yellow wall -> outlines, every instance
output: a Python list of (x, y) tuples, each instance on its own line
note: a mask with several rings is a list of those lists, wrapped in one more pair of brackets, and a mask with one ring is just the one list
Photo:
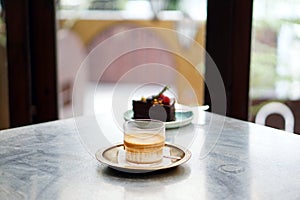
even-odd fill
[[(178, 98), (179, 103), (187, 104), (189, 105), (194, 104), (201, 105), (203, 104), (204, 84), (204, 78), (199, 74), (199, 70), (203, 72), (204, 64), (204, 53), (201, 51), (199, 51), (199, 45), (192, 45), (188, 49), (184, 48), (179, 44), (177, 36), (174, 34), (170, 35), (166, 35), (161, 32), (161, 36), (169, 45), (173, 49), (180, 54), (175, 55), (176, 66), (179, 74), (183, 75), (189, 82), (196, 93), (197, 102), (195, 102), (195, 98), (191, 98), (192, 94), (187, 94), (190, 87), (185, 84), (182, 80), (178, 80)], [(164, 28), (168, 29), (175, 30), (176, 25), (176, 21), (171, 21), (163, 20), (165, 21), (155, 20), (96, 20), (80, 19), (72, 23), (72, 28), (81, 38), (84, 44), (87, 45), (100, 33), (108, 28), (121, 23), (134, 24), (138, 26), (145, 27), (155, 27)], [(199, 28), (195, 39), (197, 43), (204, 47), (205, 35), (205, 23), (199, 23)], [(68, 24), (62, 20), (60, 25)]]

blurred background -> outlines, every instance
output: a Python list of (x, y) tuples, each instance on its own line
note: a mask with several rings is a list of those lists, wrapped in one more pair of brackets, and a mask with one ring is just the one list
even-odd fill
[[(206, 1), (163, 1), (159, 0), (153, 1), (123, 1), (60, 1), (59, 8), (57, 15), (59, 24), (58, 35), (58, 73), (61, 84), (67, 86), (71, 89), (78, 68), (73, 68), (73, 75), (65, 66), (76, 66), (75, 59), (80, 57), (75, 55), (77, 50), (81, 49), (81, 58), (77, 62), (77, 66), (83, 62), (84, 58), (88, 55), (88, 61), (85, 61), (86, 68), (84, 80), (87, 86), (81, 90), (88, 93), (84, 96), (91, 99), (94, 95), (94, 101), (97, 106), (96, 113), (109, 112), (112, 92), (116, 83), (122, 83), (128, 85), (121, 90), (129, 93), (141, 84), (156, 83), (163, 85), (170, 85), (174, 93), (178, 94), (177, 98), (180, 103), (194, 105), (203, 104), (204, 83), (203, 85), (204, 65), (205, 28), (206, 10)], [(108, 66), (102, 66), (105, 62), (103, 57), (108, 57), (112, 55), (107, 48), (111, 48), (115, 52), (122, 46), (130, 47), (134, 45), (155, 45), (156, 49), (145, 48), (128, 52), (116, 59)], [(73, 116), (66, 104), (60, 111), (60, 118)], [(119, 34), (117, 41), (110, 41), (110, 47), (101, 47), (101, 43), (117, 34)], [(91, 101), (85, 100), (86, 104), (83, 108), (83, 114), (90, 114), (95, 110), (87, 108)], [(131, 31), (139, 28), (150, 28), (126, 35), (125, 31)], [(97, 73), (99, 68), (106, 69), (102, 74)], [(73, 94), (65, 91), (62, 98), (66, 98), (66, 94)], [(73, 43), (78, 43), (78, 47), (70, 47)], [(136, 68), (144, 65), (144, 70)], [(95, 85), (102, 85), (97, 88), (95, 93)], [(173, 33), (164, 29), (176, 31)], [(184, 34), (181, 37), (177, 32)]]
[[(56, 34), (57, 84), (57, 96), (58, 118), (62, 119), (72, 117), (72, 93), (77, 72), (81, 65), (88, 65), (87, 70), (81, 72), (80, 80), (82, 83), (78, 89), (80, 93), (77, 104), (83, 115), (91, 113), (89, 105), (92, 99), (97, 102), (104, 98), (108, 103), (112, 93), (111, 87), (119, 80), (123, 73), (118, 66), (123, 66), (123, 70), (128, 71), (131, 67), (151, 62), (155, 62), (169, 66), (184, 76), (185, 80), (178, 78), (177, 74), (166, 71), (159, 78), (155, 72), (150, 79), (155, 81), (163, 79), (172, 84), (180, 102), (189, 105), (201, 105), (206, 103), (204, 77), (197, 72), (205, 73), (205, 55), (196, 44), (206, 48), (208, 36), (213, 32), (207, 25), (209, 5), (206, 0), (76, 0), (60, 0), (55, 3)], [(294, 0), (255, 0), (250, 2), (252, 14), (249, 65), (245, 67), (249, 75), (245, 80), (249, 86), (246, 90), (248, 97), (241, 105), (247, 107), (247, 115), (244, 120), (254, 121), (256, 115), (262, 106), (269, 102), (278, 101), (288, 105), (291, 109), (295, 117), (295, 132), (300, 134), (300, 116), (298, 111), (300, 107), (300, 70), (299, 66), (300, 40), (300, 0)], [(143, 32), (143, 39), (174, 51), (180, 52), (181, 56), (169, 52), (153, 51), (145, 50), (126, 55), (116, 60), (109, 68), (101, 78), (94, 72), (98, 70), (102, 58), (95, 53), (86, 59), (88, 54), (97, 49), (97, 45), (114, 35), (142, 27), (166, 28), (184, 34), (188, 39), (180, 34), (168, 35), (151, 31)], [(6, 39), (5, 5), (2, 1), (0, 27), (1, 103), (1, 121), (0, 128), (10, 128), (9, 93)], [(283, 119), (277, 115), (272, 115), (268, 121), (268, 125), (279, 128), (284, 125)], [(136, 80), (124, 81), (124, 84), (141, 84), (145, 79), (133, 74)], [(138, 42), (137, 37), (127, 38), (123, 46)], [(105, 85), (98, 94), (96, 87), (100, 82)], [(218, 21), (226, 20), (226, 16), (222, 18), (220, 13)], [(100, 112), (108, 109), (105, 107), (96, 109)], [(224, 77), (226, 89), (233, 86), (227, 86), (227, 81)], [(225, 33), (219, 32), (221, 39)], [(239, 37), (238, 32), (232, 37)], [(98, 53), (103, 55), (101, 48)], [(229, 67), (223, 66), (224, 71)], [(224, 50), (224, 57), (228, 57)], [(229, 52), (232, 46), (228, 45)], [(140, 61), (135, 61), (137, 56)], [(218, 59), (215, 60), (218, 66)], [(117, 49), (119, 44), (115, 44)], [(187, 61), (192, 59), (192, 63)]]

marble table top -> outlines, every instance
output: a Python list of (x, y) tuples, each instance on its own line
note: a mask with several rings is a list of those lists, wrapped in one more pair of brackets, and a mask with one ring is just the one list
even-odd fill
[(104, 116), (97, 117), (102, 123), (95, 124), (95, 118), (86, 117), (56, 121), (0, 131), (0, 199), (91, 199), (164, 199), (258, 199), (300, 199), (300, 136), (290, 133), (206, 112), (203, 112), (201, 123), (195, 122), (182, 128), (167, 130), (167, 141), (188, 148), (192, 154), (191, 160), (175, 168), (143, 174), (133, 174), (116, 171), (98, 162), (95, 158), (94, 154), (96, 150), (105, 146), (120, 142), (122, 138), (122, 133), (118, 126)]

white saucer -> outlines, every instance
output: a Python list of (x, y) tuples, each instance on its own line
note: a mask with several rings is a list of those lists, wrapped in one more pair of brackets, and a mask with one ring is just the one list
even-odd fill
[(168, 154), (164, 156), (163, 161), (159, 163), (149, 164), (135, 164), (122, 160), (122, 156), (119, 155), (120, 151), (123, 155), (124, 149), (123, 144), (118, 144), (107, 148), (99, 149), (95, 155), (97, 160), (104, 164), (108, 165), (110, 167), (119, 171), (130, 173), (145, 173), (154, 171), (159, 170), (171, 168), (178, 166), (184, 163), (189, 160), (191, 156), (191, 152), (188, 150), (173, 144), (167, 144), (166, 142), (164, 152), (168, 152)]

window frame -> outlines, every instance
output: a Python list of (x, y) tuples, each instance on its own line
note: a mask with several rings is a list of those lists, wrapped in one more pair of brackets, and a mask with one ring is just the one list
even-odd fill
[(8, 74), (9, 96), (10, 127), (15, 127), (58, 119), (56, 72), (56, 34), (55, 1), (47, 0), (4, 0), (5, 13), (5, 17), (7, 32), (7, 54)]
[[(206, 50), (217, 66), (223, 79), (227, 97), (227, 111), (226, 115), (235, 118), (243, 120), (248, 120), (249, 88), (250, 64), (251, 46), (252, 13), (253, 5), (253, 0), (228, 0), (224, 1), (216, 0), (208, 0), (207, 13), (206, 44)], [(207, 66), (205, 76), (206, 82), (210, 82), (214, 81), (214, 76), (211, 70)], [(209, 105), (211, 104), (208, 88), (205, 88), (205, 103)]]

